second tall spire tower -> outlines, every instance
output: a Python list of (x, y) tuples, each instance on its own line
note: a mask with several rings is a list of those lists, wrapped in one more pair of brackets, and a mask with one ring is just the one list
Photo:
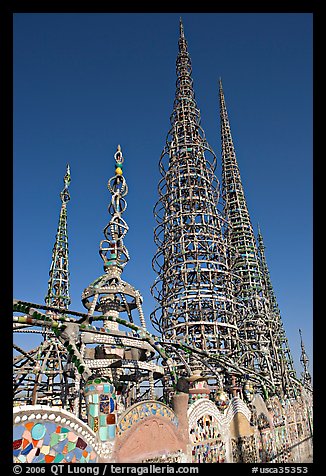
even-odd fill
[(179, 49), (176, 63), (177, 83), (173, 111), (171, 117), (171, 127), (160, 161), (160, 170), (162, 178), (159, 184), (159, 200), (155, 207), (154, 212), (158, 224), (155, 230), (155, 241), (158, 248), (152, 264), (158, 275), (152, 291), (158, 302), (158, 306), (151, 316), (154, 327), (162, 333), (165, 339), (184, 342), (207, 352), (211, 355), (224, 355), (230, 357), (236, 354), (239, 348), (239, 338), (236, 320), (236, 306), (235, 293), (237, 278), (230, 269), (229, 254), (223, 235), (224, 221), (217, 208), (219, 186), (215, 174), (216, 157), (206, 140), (204, 132), (200, 124), (200, 113), (196, 103), (191, 74), (192, 69), (182, 22), (180, 21)]

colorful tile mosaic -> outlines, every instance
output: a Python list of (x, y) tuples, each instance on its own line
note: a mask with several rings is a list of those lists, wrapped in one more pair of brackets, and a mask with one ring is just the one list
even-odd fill
[(114, 438), (115, 430), (109, 430), (108, 426), (115, 423), (116, 399), (116, 395), (114, 386), (106, 380), (101, 378), (94, 378), (91, 382), (87, 382), (84, 392), (86, 399), (87, 405), (88, 423), (90, 427), (97, 435), (99, 439), (103, 442)]
[(117, 435), (119, 436), (125, 431), (132, 427), (131, 426), (145, 418), (152, 416), (158, 416), (166, 418), (170, 420), (174, 425), (178, 426), (178, 420), (175, 414), (170, 408), (165, 405), (155, 401), (144, 401), (146, 402), (141, 402), (131, 407), (128, 411), (123, 414), (117, 426)]
[(141, 461), (141, 463), (162, 463), (166, 464), (171, 463), (181, 463), (184, 456), (184, 455), (180, 449), (177, 453), (165, 455), (167, 454), (165, 454), (150, 458), (147, 458)]
[(190, 431), (190, 437), (193, 444), (192, 453), (192, 463), (224, 463), (226, 459), (226, 449), (225, 442), (222, 440), (217, 420), (211, 415), (205, 415), (198, 419), (195, 426)]
[(93, 431), (96, 433), (98, 431), (99, 427), (99, 419), (98, 417), (94, 417), (93, 422)]
[(92, 447), (82, 438), (67, 428), (46, 421), (41, 423), (28, 422), (14, 427), (13, 456), (14, 463), (92, 463), (97, 462), (97, 456)]
[(249, 436), (245, 436), (236, 438), (232, 438), (232, 463), (251, 463), (258, 462), (257, 455), (257, 449), (256, 440), (254, 434)]
[(280, 426), (275, 429), (275, 441), (276, 455), (275, 462), (284, 463), (288, 462), (291, 458), (290, 441), (289, 437), (289, 433), (285, 426)]
[(275, 443), (274, 436), (274, 432), (268, 428), (259, 430), (258, 446), (259, 456), (259, 461), (265, 463), (273, 461), (276, 456)]

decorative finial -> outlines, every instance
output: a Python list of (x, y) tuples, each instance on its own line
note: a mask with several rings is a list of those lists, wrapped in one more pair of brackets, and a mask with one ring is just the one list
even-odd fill
[(125, 210), (127, 206), (126, 202), (124, 198), (128, 192), (127, 184), (122, 171), (124, 160), (120, 145), (118, 145), (116, 153), (114, 154), (115, 164), (115, 176), (108, 181), (108, 188), (112, 195), (111, 202), (109, 206), (109, 212), (112, 216), (110, 221), (104, 230), (105, 240), (102, 240), (100, 244), (100, 250), (99, 252), (104, 262), (104, 270), (108, 273), (109, 268), (113, 266), (122, 269), (129, 260), (129, 255), (128, 251), (124, 245), (123, 240), (129, 228), (127, 224), (123, 219), (121, 215)]
[(123, 173), (122, 168), (124, 160), (124, 159), (122, 155), (121, 147), (118, 143), (117, 150), (117, 151), (114, 156), (116, 164), (116, 168), (115, 171), (116, 175), (122, 175)]

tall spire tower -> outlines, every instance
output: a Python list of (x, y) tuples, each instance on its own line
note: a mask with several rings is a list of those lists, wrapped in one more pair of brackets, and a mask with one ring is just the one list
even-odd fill
[(243, 188), (231, 132), (221, 79), (219, 83), (220, 113), (222, 149), (222, 194), (225, 204), (224, 212), (229, 224), (228, 235), (229, 244), (235, 251), (235, 269), (242, 278), (242, 289), (240, 297), (245, 307), (245, 311), (238, 323), (241, 341), (243, 346), (242, 351), (241, 363), (263, 375), (274, 385), (280, 385), (281, 373), (277, 348), (274, 337), (275, 323), (271, 314), (268, 301), (264, 295), (262, 276), (259, 264), (257, 247)]
[(309, 370), (308, 371), (309, 360), (305, 350), (304, 341), (303, 343), (302, 332), (300, 328), (299, 331), (301, 343), (301, 354), (300, 361), (303, 367), (302, 377), (302, 381), (305, 387), (311, 387), (311, 376)]
[(180, 32), (176, 65), (177, 82), (173, 110), (170, 118), (171, 126), (159, 163), (162, 178), (159, 183), (159, 199), (154, 209), (154, 215), (158, 224), (153, 236), (158, 249), (153, 260), (153, 267), (158, 275), (152, 288), (152, 293), (158, 303), (157, 307), (151, 315), (153, 326), (162, 334), (164, 339), (183, 342), (203, 350), (214, 356), (223, 355), (230, 357), (237, 353), (239, 344), (234, 293), (237, 277), (230, 271), (228, 250), (223, 237), (224, 222), (221, 215), (217, 210), (219, 184), (215, 175), (216, 157), (206, 140), (204, 131), (200, 125), (201, 117), (196, 102), (193, 86), (191, 61), (188, 51), (183, 25), (180, 18)]
[[(38, 360), (40, 364), (39, 370), (35, 375), (35, 382), (33, 392), (33, 405), (40, 401), (51, 405), (60, 403), (63, 406), (69, 406), (68, 398), (69, 390), (68, 371), (66, 366), (69, 360), (69, 356), (65, 348), (59, 340), (50, 332), (46, 331), (44, 335), (44, 342), (40, 344), (38, 351)], [(70, 284), (69, 277), (68, 245), (67, 222), (67, 205), (70, 200), (69, 186), (71, 182), (70, 167), (67, 163), (66, 172), (63, 180), (64, 186), (60, 194), (61, 204), (58, 226), (55, 243), (53, 248), (51, 265), (49, 273), (48, 290), (47, 294), (45, 298), (45, 303), (49, 306), (63, 310), (67, 309), (71, 301), (69, 291)], [(56, 312), (52, 310), (47, 312), (55, 316)]]
[(61, 202), (61, 208), (57, 233), (52, 255), (52, 260), (49, 274), (48, 291), (45, 299), (46, 305), (57, 307), (61, 309), (67, 309), (70, 303), (69, 286), (68, 253), (67, 219), (67, 204), (70, 200), (69, 185), (71, 181), (70, 170), (69, 164), (67, 166), (64, 178), (64, 187), (60, 194)]
[(280, 311), (272, 284), (265, 254), (265, 247), (262, 234), (259, 225), (257, 237), (259, 261), (262, 274), (264, 291), (266, 296), (269, 301), (272, 314), (274, 316), (275, 330), (275, 337), (281, 370), (283, 392), (289, 396), (295, 396), (295, 387), (292, 378), (296, 377), (293, 360), (283, 324)]
[[(73, 375), (67, 368), (69, 357), (65, 348), (55, 336), (51, 330), (38, 331), (34, 329), (33, 332), (41, 332), (44, 340), (35, 348), (27, 352), (14, 345), (14, 347), (20, 354), (14, 358), (14, 398), (18, 401), (28, 404), (39, 404), (54, 405), (69, 408), (71, 395), (70, 389), (73, 385), (72, 381)], [(48, 290), (45, 300), (46, 305), (51, 308), (46, 312), (55, 318), (58, 314), (54, 308), (62, 310), (68, 309), (70, 303), (69, 288), (68, 253), (67, 218), (67, 203), (71, 200), (68, 188), (71, 180), (69, 164), (67, 166), (64, 181), (64, 187), (60, 194), (61, 206), (58, 226), (55, 243), (53, 248), (48, 285)], [(17, 328), (17, 333), (25, 330)]]

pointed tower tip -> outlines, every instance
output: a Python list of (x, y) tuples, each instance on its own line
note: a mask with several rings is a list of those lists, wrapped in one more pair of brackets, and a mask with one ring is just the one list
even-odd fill
[(183, 37), (184, 37), (184, 29), (183, 24), (181, 16), (179, 21), (180, 29), (180, 36)]
[(71, 181), (70, 167), (69, 162), (66, 166), (66, 173), (64, 177), (65, 188), (67, 188), (69, 185)]
[(122, 165), (124, 161), (120, 144), (118, 144), (117, 149), (117, 150), (114, 155), (114, 157), (116, 164), (116, 173), (118, 173), (118, 175), (122, 175)]

